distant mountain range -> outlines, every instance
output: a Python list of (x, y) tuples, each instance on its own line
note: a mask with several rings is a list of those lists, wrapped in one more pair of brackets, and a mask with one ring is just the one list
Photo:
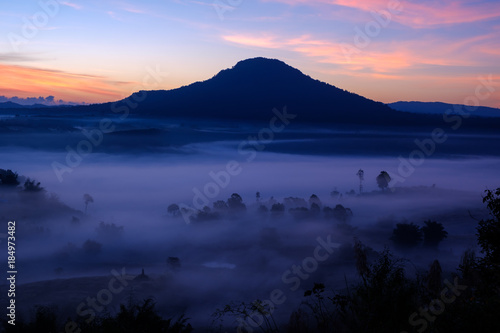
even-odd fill
[[(254, 58), (241, 61), (231, 68), (223, 70), (210, 79), (171, 90), (141, 91), (135, 93), (123, 100), (111, 103), (65, 107), (63, 113), (101, 115), (118, 115), (126, 111), (133, 115), (146, 117), (235, 120), (242, 121), (268, 121), (272, 119), (274, 107), (281, 111), (286, 105), (288, 113), (297, 115), (294, 121), (298, 123), (327, 124), (352, 124), (366, 126), (377, 126), (392, 127), (411, 126), (416, 127), (425, 126), (429, 127), (442, 126), (443, 122), (442, 116), (436, 115), (437, 111), (425, 112), (425, 104), (410, 108), (404, 103), (383, 104), (312, 78), (279, 60), (263, 58)], [(467, 127), (476, 128), (493, 128), (500, 125), (500, 119), (493, 121), (474, 119), (467, 122)], [(43, 107), (43, 114), (52, 115), (63, 114), (61, 107)], [(409, 111), (414, 113), (402, 112), (395, 110)]]
[[(410, 102), (405, 102), (402, 101), (388, 104), (386, 104), (390, 107), (395, 110), (414, 113), (425, 114), (431, 114), (442, 115), (446, 113), (455, 114), (460, 114), (461, 109), (462, 110), (471, 114), (471, 116), (488, 117), (500, 117), (500, 109), (496, 108), (484, 107), (481, 106), (474, 109), (473, 112), (470, 106), (461, 105), (455, 104), (450, 104), (438, 102), (418, 102), (414, 101)], [(470, 109), (472, 112), (469, 112)]]
[(0, 105), (0, 109), (12, 109), (37, 108), (45, 108), (49, 107), (49, 106), (42, 104), (23, 105), (12, 102), (8, 101), (10, 102), (1, 102)]

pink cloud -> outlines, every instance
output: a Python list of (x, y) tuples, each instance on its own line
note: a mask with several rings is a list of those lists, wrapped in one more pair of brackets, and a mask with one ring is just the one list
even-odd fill
[(71, 2), (63, 1), (59, 3), (62, 4), (62, 5), (70, 7), (76, 10), (80, 10), (84, 7), (78, 4), (73, 3)]
[[(277, 2), (286, 4), (292, 6), (302, 5), (320, 7), (325, 10), (332, 5), (341, 6), (359, 10), (365, 12), (381, 11), (383, 10), (391, 14), (391, 20), (410, 27), (417, 28), (426, 28), (438, 26), (484, 21), (500, 17), (500, 2), (476, 2), (472, 5), (468, 4), (464, 1), (448, 0), (437, 1), (437, 0), (421, 2), (402, 0), (314, 0), (310, 1), (304, 0), (263, 0), (266, 2)], [(331, 12), (336, 11), (332, 6)], [(390, 10), (396, 8), (399, 10)]]
[(235, 34), (221, 37), (226, 41), (246, 46), (273, 49), (278, 48), (296, 52), (313, 58), (318, 62), (332, 64), (354, 71), (369, 72), (388, 74), (395, 73), (404, 69), (412, 69), (423, 65), (446, 66), (472, 66), (495, 65), (494, 56), (499, 52), (500, 48), (495, 42), (499, 35), (494, 32), (486, 35), (480, 35), (465, 39), (452, 41), (436, 37), (429, 37), (424, 40), (418, 40), (397, 42), (372, 40), (364, 47), (356, 46), (354, 41), (349, 43), (320, 39), (307, 35), (289, 38), (281, 38), (276, 35), (268, 35)]

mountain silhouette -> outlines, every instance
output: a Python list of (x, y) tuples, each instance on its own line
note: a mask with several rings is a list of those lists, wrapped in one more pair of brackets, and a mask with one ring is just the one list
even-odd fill
[(254, 58), (241, 61), (231, 68), (223, 70), (210, 79), (167, 91), (139, 91), (128, 98), (132, 102), (136, 100), (141, 102), (131, 111), (144, 115), (177, 117), (218, 118), (240, 120), (264, 120), (272, 118), (272, 108), (282, 109), (285, 105), (290, 113), (297, 114), (297, 120), (304, 122), (358, 122), (379, 123), (388, 117), (396, 118), (401, 115), (382, 103), (373, 101), (358, 95), (314, 79), (281, 61), (274, 59)]
[(23, 105), (9, 101), (5, 102), (0, 102), (0, 109), (28, 109), (45, 108), (49, 107), (49, 106), (42, 104), (36, 103), (38, 104), (24, 105)]
[[(388, 106), (307, 76), (300, 71), (279, 60), (259, 57), (240, 61), (231, 68), (223, 70), (210, 79), (171, 90), (139, 91), (122, 100), (100, 104), (59, 107), (45, 107), (33, 110), (40, 115), (80, 115), (104, 117), (126, 113), (138, 117), (167, 118), (178, 118), (198, 120), (261, 121), (267, 122), (274, 117), (273, 109), (283, 110), (286, 105), (287, 113), (296, 115), (294, 123), (318, 125), (339, 124), (343, 127), (347, 125), (359, 125), (365, 128), (372, 126), (391, 128), (411, 127), (416, 128), (433, 128), (445, 125), (441, 114), (414, 113), (397, 111)], [(459, 128), (474, 130), (497, 130), (500, 125), (500, 118), (470, 118)]]
[(456, 104), (450, 104), (439, 102), (418, 102), (414, 101), (410, 102), (402, 101), (388, 104), (386, 104), (395, 110), (407, 112), (426, 114), (433, 114), (442, 115), (446, 113), (453, 114), (459, 114), (465, 112), (470, 113), (471, 116), (486, 117), (500, 117), (500, 109), (480, 106), (478, 107), (474, 107)]

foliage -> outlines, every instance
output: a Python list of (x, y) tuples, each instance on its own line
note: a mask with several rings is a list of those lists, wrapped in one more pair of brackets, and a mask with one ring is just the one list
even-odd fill
[(272, 205), (271, 210), (272, 213), (281, 213), (285, 211), (285, 206), (283, 204), (279, 203), (276, 203)]
[(114, 223), (109, 224), (102, 221), (101, 221), (96, 229), (97, 233), (105, 237), (117, 237), (122, 235), (124, 230), (124, 226), (118, 226)]
[(173, 217), (177, 217), (181, 215), (180, 207), (176, 204), (172, 204), (168, 206), (167, 211), (168, 214)]
[(341, 222), (347, 222), (351, 219), (353, 214), (350, 208), (345, 208), (345, 207), (339, 204), (333, 209), (333, 217), (337, 220)]
[(381, 173), (377, 176), (376, 180), (378, 187), (384, 190), (388, 187), (391, 180), (391, 178), (387, 172), (385, 171), (381, 171)]
[(18, 180), (18, 176), (17, 172), (13, 172), (12, 170), (8, 169), (9, 170), (0, 169), (0, 179), (1, 185), (10, 186), (17, 186), (20, 184)]
[(487, 266), (494, 266), (498, 267), (500, 263), (500, 187), (495, 191), (487, 190), (486, 195), (483, 199), (483, 203), (487, 203), (487, 208), (489, 209), (491, 218), (480, 221), (477, 230), (478, 243), (481, 247), (481, 251), (485, 256), (481, 263)]
[(40, 182), (36, 182), (36, 180), (32, 180), (29, 178), (28, 177), (24, 184), (24, 191), (26, 192), (30, 192), (34, 193), (43, 192), (44, 190), (43, 186), (42, 188)]
[(17, 319), (15, 326), (9, 324), (5, 321), (2, 322), (6, 333), (23, 332), (23, 333), (60, 332), (67, 332), (66, 327), (73, 327), (72, 332), (100, 333), (189, 333), (193, 331), (192, 326), (188, 323), (188, 319), (182, 315), (175, 320), (173, 318), (163, 319), (155, 308), (155, 302), (151, 299), (146, 299), (140, 304), (120, 305), (120, 310), (114, 317), (108, 314), (100, 317), (96, 317), (93, 321), (89, 322), (81, 318), (77, 318), (77, 322), (72, 322), (70, 318), (62, 325), (58, 325), (55, 309), (43, 306), (38, 306), (33, 319), (28, 323), (23, 322), (21, 319)]
[(88, 239), (90, 240), (85, 241), (82, 247), (83, 250), (86, 254), (95, 255), (100, 253), (102, 248), (102, 244), (95, 241)]
[(242, 211), (246, 210), (246, 206), (243, 202), (242, 198), (239, 194), (235, 193), (233, 193), (229, 199), (228, 197), (227, 204), (228, 208), (235, 211)]
[(85, 206), (85, 213), (87, 212), (87, 208), (89, 203), (93, 203), (94, 201), (94, 200), (91, 195), (86, 193), (86, 194), (83, 195), (83, 198)]
[(309, 205), (312, 206), (312, 204), (315, 204), (321, 207), (322, 205), (322, 203), (318, 196), (316, 194), (312, 194), (309, 199)]
[(393, 231), (393, 234), (390, 239), (392, 240), (396, 248), (403, 250), (408, 250), (413, 248), (417, 246), (422, 240), (422, 232), (418, 226), (413, 223), (398, 223)]
[(280, 331), (272, 314), (274, 310), (274, 306), (260, 300), (256, 300), (251, 303), (247, 303), (243, 302), (239, 303), (232, 302), (225, 305), (223, 309), (217, 309), (212, 315), (213, 318), (211, 327), (218, 328), (222, 333), (224, 325), (224, 320), (226, 317), (233, 318), (238, 327), (238, 332), (252, 332), (254, 331), (253, 327), (259, 327), (259, 330), (266, 333), (276, 333)]
[(423, 234), (424, 246), (432, 248), (436, 248), (441, 241), (447, 237), (448, 233), (444, 228), (442, 224), (435, 221), (428, 220), (424, 222), (425, 226), (422, 227), (421, 230)]

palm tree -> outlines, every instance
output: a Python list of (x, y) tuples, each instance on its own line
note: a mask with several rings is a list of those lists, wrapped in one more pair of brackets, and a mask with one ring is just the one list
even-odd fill
[(83, 197), (84, 202), (85, 206), (85, 215), (87, 212), (87, 208), (89, 203), (93, 203), (94, 201), (92, 197), (88, 194), (84, 194)]
[(361, 169), (359, 169), (356, 175), (357, 175), (360, 181), (359, 192), (361, 194), (363, 190), (364, 173), (365, 172)]

